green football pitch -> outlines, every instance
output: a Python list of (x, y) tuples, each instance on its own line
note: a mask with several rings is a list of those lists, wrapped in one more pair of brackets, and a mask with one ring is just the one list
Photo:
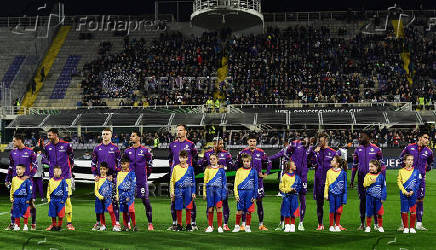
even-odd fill
[[(311, 196), (313, 171), (309, 172), (309, 194), (307, 198), (307, 208), (304, 224), (306, 230), (293, 233), (273, 231), (279, 222), (281, 198), (276, 196), (278, 188), (277, 174), (269, 176), (266, 181), (267, 196), (264, 200), (265, 224), (270, 231), (257, 231), (258, 218), (255, 212), (252, 221), (252, 233), (241, 232), (237, 233), (227, 232), (220, 234), (203, 232), (207, 224), (205, 210), (206, 203), (201, 199), (197, 199), (197, 220), (200, 230), (193, 232), (172, 232), (166, 230), (171, 222), (169, 199), (164, 197), (151, 198), (153, 209), (153, 223), (156, 231), (149, 232), (145, 229), (147, 223), (144, 208), (139, 199), (136, 203), (136, 215), (139, 232), (96, 232), (90, 230), (95, 222), (93, 186), (89, 185), (80, 185), (72, 197), (73, 209), (73, 221), (76, 231), (47, 232), (43, 230), (50, 224), (50, 219), (47, 215), (48, 211), (48, 205), (43, 203), (38, 204), (37, 213), (38, 231), (0, 231), (0, 249), (49, 249), (72, 249), (91, 248), (95, 249), (174, 248), (182, 249), (186, 248), (211, 249), (275, 249), (296, 248), (338, 249), (436, 249), (436, 186), (436, 173), (430, 171), (427, 175), (427, 191), (424, 210), (424, 225), (429, 231), (418, 231), (416, 235), (410, 234), (406, 235), (396, 231), (400, 223), (400, 211), (399, 192), (396, 184), (397, 170), (387, 170), (388, 198), (384, 205), (385, 213), (383, 220), (385, 233), (374, 232), (366, 233), (356, 230), (360, 222), (359, 215), (357, 191), (349, 189), (348, 196), (348, 203), (344, 208), (341, 224), (349, 230), (343, 232), (315, 231), (317, 225), (316, 212), (316, 205)], [(9, 216), (10, 204), (4, 192), (0, 199), (0, 225), (2, 230), (9, 222)], [(229, 200), (231, 211), (229, 225), (233, 229), (235, 218), (235, 200), (231, 196)], [(328, 203), (325, 203), (324, 224), (328, 226)], [(110, 222), (110, 217), (106, 214), (106, 221)]]

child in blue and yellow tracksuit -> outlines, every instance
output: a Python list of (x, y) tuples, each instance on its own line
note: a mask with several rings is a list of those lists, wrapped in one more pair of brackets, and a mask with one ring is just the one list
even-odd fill
[[(129, 159), (123, 157), (121, 160), (122, 171), (117, 174), (117, 193), (116, 198), (119, 203), (120, 212), (124, 213), (123, 214), (123, 226), (122, 231), (128, 231), (130, 227), (134, 231), (136, 231), (136, 220), (134, 204), (136, 184), (136, 176), (134, 171), (130, 171), (129, 166)], [(132, 221), (132, 225), (128, 225), (130, 220)]]
[[(413, 165), (414, 156), (407, 153), (404, 157), (404, 161), (405, 167), (399, 170), (399, 174), (397, 179), (397, 183), (399, 187), (400, 191), (401, 209), (401, 214), (404, 227), (403, 233), (416, 233), (415, 225), (416, 221), (416, 212), (417, 192), (419, 187), (422, 180), (422, 177), (418, 169), (415, 169)], [(408, 214), (410, 211), (410, 230), (408, 224)]]
[(31, 199), (32, 195), (32, 184), (29, 178), (24, 176), (26, 169), (24, 165), (17, 165), (16, 170), (17, 176), (13, 177), (10, 190), (10, 200), (13, 205), (12, 212), (12, 216), (14, 219), (14, 230), (20, 230), (20, 218), (23, 217), (24, 219), (24, 223), (23, 230), (26, 231), (28, 230), (28, 219), (30, 215), (30, 208), (29, 203)]
[(99, 231), (105, 231), (106, 229), (105, 217), (104, 213), (109, 212), (112, 221), (113, 231), (120, 231), (120, 227), (119, 223), (117, 223), (113, 207), (112, 200), (112, 181), (108, 180), (107, 175), (108, 170), (109, 170), (108, 166), (106, 162), (102, 162), (100, 165), (100, 176), (96, 182), (95, 180), (95, 197), (96, 195), (95, 204), (95, 211), (96, 215), (100, 217), (100, 224)]
[[(49, 210), (48, 214), (52, 219), (52, 224), (45, 230), (50, 231), (57, 231), (61, 230), (62, 223), (64, 216), (65, 218), (66, 201), (68, 197), (68, 192), (69, 190), (68, 185), (65, 179), (61, 177), (62, 173), (62, 170), (60, 166), (54, 166), (53, 173), (54, 177), (50, 178), (47, 193), (47, 199), (49, 203)], [(58, 222), (56, 225), (56, 217), (58, 217)]]
[(284, 232), (295, 232), (295, 217), (299, 216), (298, 194), (302, 188), (302, 182), (300, 177), (296, 173), (296, 167), (295, 163), (291, 159), (287, 164), (280, 182), (279, 187), (280, 191), (283, 195), (283, 199), (281, 207), (281, 216), (283, 216), (285, 221), (285, 227)]
[(209, 154), (209, 159), (211, 166), (207, 167), (204, 173), (204, 182), (203, 195), (204, 199), (207, 199), (208, 217), (208, 227), (205, 232), (213, 232), (213, 210), (215, 206), (217, 212), (217, 216), (218, 232), (221, 233), (223, 232), (222, 223), (223, 215), (222, 210), (223, 202), (227, 197), (227, 179), (226, 175), (225, 170), (218, 165), (218, 159), (217, 154), (213, 153)]
[(340, 221), (341, 215), (343, 211), (343, 207), (347, 202), (347, 164), (345, 160), (340, 157), (341, 156), (335, 155), (331, 162), (331, 168), (327, 172), (324, 193), (324, 199), (329, 200), (330, 208), (330, 226), (329, 231), (334, 232), (339, 232), (346, 229), (340, 225)]
[(238, 169), (235, 177), (234, 188), (234, 194), (237, 201), (237, 210), (235, 227), (233, 232), (239, 232), (240, 228), (240, 221), (242, 216), (242, 212), (246, 214), (246, 223), (245, 232), (251, 232), (250, 226), (251, 218), (251, 214), (254, 210), (254, 203), (257, 199), (258, 181), (258, 172), (251, 167), (251, 155), (243, 154), (242, 157), (243, 167)]
[(376, 160), (371, 160), (369, 163), (369, 173), (365, 174), (363, 186), (366, 190), (366, 207), (367, 225), (364, 232), (370, 232), (371, 228), (370, 229), (372, 216), (377, 217), (377, 230), (380, 232), (384, 232), (383, 225), (383, 221), (382, 217), (384, 213), (383, 203), (386, 199), (387, 195), (386, 186), (386, 181), (384, 175), (381, 173), (382, 169), (380, 161)]
[(176, 165), (173, 169), (171, 174), (170, 185), (170, 190), (171, 200), (174, 201), (177, 218), (177, 227), (176, 231), (183, 231), (182, 222), (182, 212), (183, 208), (186, 208), (186, 231), (192, 231), (191, 218), (191, 211), (193, 207), (193, 202), (196, 196), (195, 192), (196, 190), (194, 168), (187, 163), (188, 155), (187, 151), (182, 150), (179, 155), (180, 164)]

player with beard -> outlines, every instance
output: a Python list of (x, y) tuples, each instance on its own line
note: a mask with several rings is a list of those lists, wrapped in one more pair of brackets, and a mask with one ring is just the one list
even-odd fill
[[(386, 177), (386, 168), (383, 163), (383, 157), (381, 149), (374, 144), (370, 143), (370, 132), (363, 131), (360, 132), (359, 141), (360, 145), (355, 150), (353, 156), (353, 164), (351, 182), (351, 187), (354, 188), (354, 179), (357, 171), (358, 173), (358, 192), (360, 203), (360, 214), (361, 224), (358, 230), (365, 230), (366, 203), (366, 193), (364, 185), (364, 180), (365, 176), (369, 171), (369, 164), (371, 160), (377, 160), (381, 162), (382, 169), (381, 173)], [(375, 228), (378, 229), (377, 223), (375, 218)]]
[[(169, 157), (170, 173), (170, 177), (174, 166), (180, 164), (179, 155), (182, 150), (186, 151), (188, 155), (187, 163), (194, 168), (195, 174), (201, 171), (198, 166), (198, 152), (193, 142), (187, 139), (187, 132), (186, 125), (182, 124), (178, 124), (176, 130), (177, 128), (177, 139), (169, 144)], [(172, 226), (167, 230), (177, 230), (177, 217), (176, 212), (174, 206), (174, 200), (171, 203), (171, 213), (173, 221)], [(196, 204), (194, 200), (191, 206), (193, 206), (191, 211), (192, 215), (191, 217), (192, 219), (192, 230), (198, 230), (196, 223)]]

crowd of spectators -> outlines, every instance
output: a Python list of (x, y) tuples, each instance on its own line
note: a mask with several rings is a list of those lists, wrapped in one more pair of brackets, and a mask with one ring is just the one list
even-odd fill
[[(83, 105), (95, 106), (105, 105), (101, 98), (124, 98), (122, 105), (141, 106), (183, 104), (203, 104), (217, 89), (215, 77), (223, 55), (228, 56), (228, 80), (218, 86), (225, 94), (226, 103), (240, 104), (302, 102), (335, 102), (346, 103), (366, 101), (376, 102), (387, 101), (401, 101), (418, 103), (420, 96), (426, 104), (434, 99), (436, 72), (436, 40), (433, 32), (425, 32), (412, 25), (405, 29), (405, 37), (396, 39), (393, 34), (371, 35), (359, 33), (351, 37), (332, 35), (327, 27), (293, 26), (286, 29), (270, 28), (264, 34), (235, 36), (223, 40), (218, 33), (204, 33), (198, 37), (185, 37), (179, 33), (164, 33), (159, 39), (149, 42), (142, 39), (129, 39), (124, 48), (120, 53), (111, 53), (111, 44), (107, 42), (102, 43), (99, 51), (100, 57), (84, 66), (83, 93)], [(410, 52), (410, 60), (409, 69), (412, 75), (407, 75), (400, 54), (404, 52)], [(414, 82), (410, 86), (408, 76)]]

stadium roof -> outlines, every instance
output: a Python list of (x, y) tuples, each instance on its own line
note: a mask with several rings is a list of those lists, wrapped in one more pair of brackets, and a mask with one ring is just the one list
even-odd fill
[[(379, 1), (375, 0), (359, 1), (294, 1), (272, 0), (262, 0), (262, 12), (308, 11), (334, 11), (351, 9), (356, 10), (378, 10), (385, 9), (391, 6), (395, 3), (404, 9), (432, 9), (436, 8), (436, 1), (408, 1), (404, 0), (390, 1)], [(86, 0), (76, 0), (74, 1), (62, 1), (65, 5), (65, 15), (72, 15), (135, 15), (150, 14), (154, 13), (154, 3), (162, 0), (137, 0), (111, 1), (96, 0), (92, 1)], [(49, 7), (58, 1), (52, 0), (23, 0), (19, 1), (4, 1), (1, 3), (0, 16), (26, 16), (45, 15), (44, 10), (38, 12), (37, 9), (46, 3), (46, 12), (49, 11)], [(168, 4), (176, 0), (165, 0), (166, 4), (159, 4), (159, 12), (163, 14), (173, 14), (176, 10), (175, 4)], [(192, 3), (182, 3), (188, 7), (182, 9), (180, 15), (188, 18), (192, 11)]]
[(55, 114), (42, 114), (20, 115), (15, 118), (7, 127), (12, 129), (31, 128), (44, 128), (53, 127), (64, 128), (87, 127), (91, 128), (108, 126), (119, 127), (159, 127), (170, 126), (178, 124), (185, 124), (189, 126), (201, 126), (210, 125), (233, 126), (280, 125), (286, 126), (291, 125), (360, 125), (364, 126), (377, 125), (404, 126), (418, 125), (435, 120), (436, 116), (435, 112), (427, 113), (423, 118), (419, 112), (411, 111), (373, 111), (351, 112), (304, 112), (300, 113), (291, 111), (276, 113), (272, 112), (266, 113), (170, 113), (136, 112), (132, 110), (126, 110), (123, 112), (119, 110), (102, 110), (98, 112), (65, 111)]

